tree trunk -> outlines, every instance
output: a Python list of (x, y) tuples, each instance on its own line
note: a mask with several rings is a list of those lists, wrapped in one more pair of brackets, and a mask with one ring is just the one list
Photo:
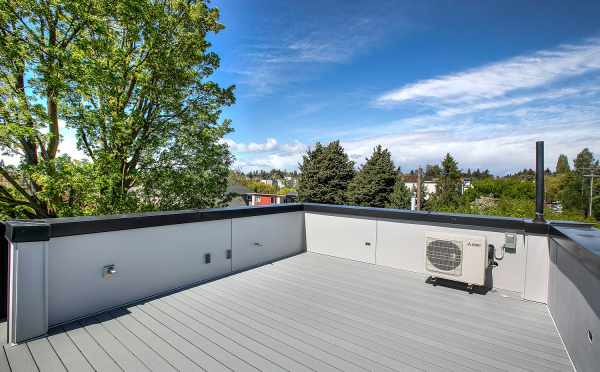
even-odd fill
[(47, 59), (48, 65), (47, 75), (48, 80), (47, 95), (47, 111), (50, 122), (49, 131), (51, 136), (49, 140), (47, 151), (49, 159), (55, 159), (58, 148), (59, 139), (58, 108), (56, 92), (53, 86), (52, 80), (54, 77), (55, 61), (53, 49), (56, 45), (57, 38), (56, 33), (56, 25), (52, 22), (48, 22), (49, 30), (49, 38), (48, 42), (50, 51)]

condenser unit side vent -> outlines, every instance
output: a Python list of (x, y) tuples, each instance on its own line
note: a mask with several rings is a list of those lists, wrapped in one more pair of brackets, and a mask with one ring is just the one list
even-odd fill
[(446, 275), (457, 276), (461, 276), (463, 269), (463, 242), (458, 240), (445, 240), (441, 239), (427, 238), (426, 251), (426, 266), (428, 271), (442, 273)]

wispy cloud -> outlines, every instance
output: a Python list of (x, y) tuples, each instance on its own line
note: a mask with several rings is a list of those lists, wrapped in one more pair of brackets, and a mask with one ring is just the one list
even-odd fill
[(416, 82), (386, 93), (378, 97), (375, 101), (375, 105), (386, 106), (409, 101), (422, 100), (434, 103), (442, 101), (467, 102), (498, 97), (523, 89), (534, 88), (566, 78), (580, 75), (600, 69), (600, 38), (592, 38), (580, 44), (563, 45), (553, 49), (540, 51), (529, 55), (520, 56), (466, 71)]
[[(290, 18), (288, 27), (278, 27), (276, 36), (268, 34), (245, 43), (243, 49), (238, 51), (238, 57), (231, 65), (223, 67), (227, 72), (237, 75), (237, 84), (247, 88), (244, 95), (260, 96), (267, 95), (286, 85), (315, 77), (324, 68), (330, 65), (350, 62), (356, 56), (376, 46), (381, 46), (383, 38), (387, 35), (397, 32), (402, 27), (408, 28), (408, 22), (399, 15), (393, 18), (376, 7), (364, 7), (362, 13), (350, 12), (345, 4), (340, 4), (338, 13), (331, 15), (316, 14), (310, 16)], [(380, 25), (388, 23), (387, 28)]]
[(275, 138), (268, 138), (262, 143), (242, 143), (228, 138), (223, 140), (229, 147), (235, 155), (234, 168), (238, 168), (246, 171), (251, 170), (279, 168), (277, 169), (291, 169), (296, 168), (304, 153), (307, 151), (308, 147), (304, 144), (298, 141), (287, 143), (279, 143)]

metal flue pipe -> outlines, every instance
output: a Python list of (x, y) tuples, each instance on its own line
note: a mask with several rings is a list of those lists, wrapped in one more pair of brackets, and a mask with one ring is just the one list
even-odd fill
[(544, 214), (544, 150), (544, 141), (537, 141), (536, 144), (536, 209), (534, 222), (545, 223)]

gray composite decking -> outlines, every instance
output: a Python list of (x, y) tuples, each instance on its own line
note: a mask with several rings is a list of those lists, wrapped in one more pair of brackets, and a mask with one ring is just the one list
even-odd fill
[(423, 275), (311, 253), (305, 253), (278, 262), (201, 285), (134, 306), (130, 306), (52, 330), (48, 336), (15, 346), (5, 345), (0, 357), (0, 371), (56, 371), (127, 370), (182, 371), (195, 370), (224, 371), (228, 370), (361, 371), (423, 370), (428, 371), (519, 371), (523, 370), (570, 371), (572, 367), (546, 306), (538, 303), (522, 301), (514, 294), (492, 291), (482, 295), (425, 283)]

